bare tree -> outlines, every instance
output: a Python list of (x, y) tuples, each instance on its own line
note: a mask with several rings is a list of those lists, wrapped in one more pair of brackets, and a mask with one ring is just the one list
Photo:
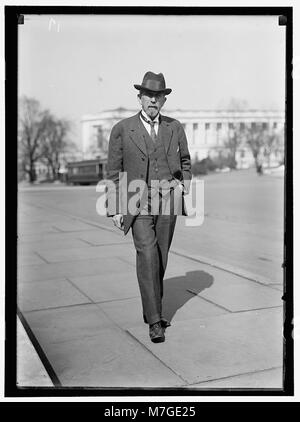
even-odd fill
[(256, 125), (251, 125), (251, 127), (246, 127), (244, 132), (247, 144), (252, 152), (255, 162), (256, 169), (259, 174), (262, 168), (263, 156), (264, 149), (267, 142), (268, 133), (266, 128), (265, 128), (260, 123)]
[(240, 124), (235, 122), (236, 118), (235, 112), (246, 110), (249, 108), (247, 101), (242, 99), (236, 98), (231, 98), (225, 106), (225, 109), (230, 110), (233, 120), (230, 124), (230, 127), (228, 131), (228, 137), (224, 141), (224, 145), (229, 153), (228, 157), (229, 159), (229, 166), (235, 169), (237, 164), (236, 158), (236, 154), (239, 148), (244, 142), (244, 136), (243, 129), (241, 129)]
[(41, 145), (47, 126), (45, 116), (45, 111), (41, 110), (40, 103), (35, 99), (24, 96), (19, 100), (18, 129), (19, 151), (19, 159), (24, 172), (28, 174), (30, 183), (33, 183), (36, 179), (35, 164), (42, 157)]
[(243, 99), (239, 98), (232, 97), (229, 99), (227, 98), (220, 101), (217, 107), (217, 108), (226, 110), (231, 111), (238, 111), (250, 109), (247, 101)]
[(66, 150), (68, 146), (67, 136), (70, 129), (70, 122), (64, 119), (58, 119), (56, 118), (48, 112), (47, 112), (45, 116), (46, 124), (46, 129), (43, 135), (41, 151), (42, 151), (42, 160), (48, 167), (51, 172), (52, 179), (54, 180), (58, 179), (59, 172), (62, 161), (62, 155)]
[(282, 152), (284, 139), (283, 138), (283, 131), (282, 129), (279, 133), (273, 129), (266, 133), (266, 136), (264, 148), (264, 155), (267, 160), (269, 168), (271, 164), (271, 162), (270, 162), (272, 154), (276, 154), (276, 155), (281, 152)]
[(230, 128), (229, 134), (227, 140), (224, 141), (224, 145), (226, 149), (227, 149), (229, 153), (230, 163), (230, 167), (235, 169), (237, 164), (236, 158), (236, 154), (240, 146), (243, 142), (244, 136), (243, 137), (243, 132), (238, 124), (233, 124), (231, 130)]

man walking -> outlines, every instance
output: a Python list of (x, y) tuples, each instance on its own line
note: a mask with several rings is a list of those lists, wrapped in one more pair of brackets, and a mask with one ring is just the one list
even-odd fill
[[(166, 269), (169, 251), (175, 227), (177, 214), (186, 215), (182, 196), (188, 192), (191, 178), (191, 165), (186, 136), (182, 126), (177, 120), (161, 115), (160, 111), (172, 89), (166, 88), (165, 79), (162, 73), (156, 74), (149, 70), (144, 76), (142, 83), (133, 85), (139, 91), (138, 98), (142, 110), (137, 114), (119, 122), (112, 128), (109, 144), (107, 174), (107, 179), (114, 182), (114, 189), (108, 188), (108, 216), (112, 216), (114, 224), (126, 234), (131, 227), (136, 253), (136, 269), (142, 302), (144, 323), (149, 324), (149, 333), (151, 341), (157, 343), (165, 341), (165, 328), (171, 325), (162, 315), (163, 280)], [(129, 186), (136, 181), (141, 181), (146, 186), (134, 208), (132, 205), (134, 193)], [(166, 212), (166, 206), (165, 196), (169, 207)], [(125, 193), (123, 180), (125, 174)]]

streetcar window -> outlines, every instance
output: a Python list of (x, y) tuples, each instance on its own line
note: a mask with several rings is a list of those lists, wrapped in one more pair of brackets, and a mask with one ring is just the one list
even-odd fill
[(79, 173), (84, 174), (90, 173), (94, 173), (95, 172), (94, 168), (95, 169), (94, 165), (89, 165), (87, 166), (83, 166), (79, 168)]

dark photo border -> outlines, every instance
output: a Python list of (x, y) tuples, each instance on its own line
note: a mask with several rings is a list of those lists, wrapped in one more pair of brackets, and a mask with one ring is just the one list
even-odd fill
[[(5, 6), (5, 51), (6, 69), (5, 92), (5, 161), (6, 165), (5, 176), (5, 221), (6, 227), (5, 250), (5, 322), (6, 326), (5, 351), (5, 397), (35, 397), (140, 396), (170, 396), (170, 402), (174, 396), (292, 396), (294, 392), (294, 346), (292, 334), (293, 328), (293, 164), (293, 86), (292, 75), (293, 27), (293, 7), (125, 7), (45, 6)], [(285, 141), (285, 179), (284, 200), (285, 204), (284, 217), (284, 289), (283, 293), (284, 309), (283, 341), (284, 345), (284, 384), (282, 390), (273, 389), (214, 389), (202, 390), (190, 388), (186, 390), (178, 388), (116, 388), (62, 387), (52, 367), (23, 316), (17, 308), (17, 209), (18, 205), (17, 186), (17, 161), (18, 69), (18, 26), (23, 24), (24, 14), (43, 14), (106, 15), (110, 14), (129, 15), (138, 14), (167, 15), (273, 15), (279, 17), (278, 24), (286, 26), (286, 62)], [(54, 387), (18, 387), (16, 373), (16, 318), (18, 314), (28, 335), (54, 384)]]

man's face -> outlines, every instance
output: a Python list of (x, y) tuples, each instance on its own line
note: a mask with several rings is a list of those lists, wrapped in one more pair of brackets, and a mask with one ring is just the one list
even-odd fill
[(140, 104), (141, 104), (142, 108), (149, 117), (149, 118), (154, 119), (159, 112), (163, 106), (166, 100), (164, 93), (159, 93), (151, 91), (142, 91), (138, 96)]

